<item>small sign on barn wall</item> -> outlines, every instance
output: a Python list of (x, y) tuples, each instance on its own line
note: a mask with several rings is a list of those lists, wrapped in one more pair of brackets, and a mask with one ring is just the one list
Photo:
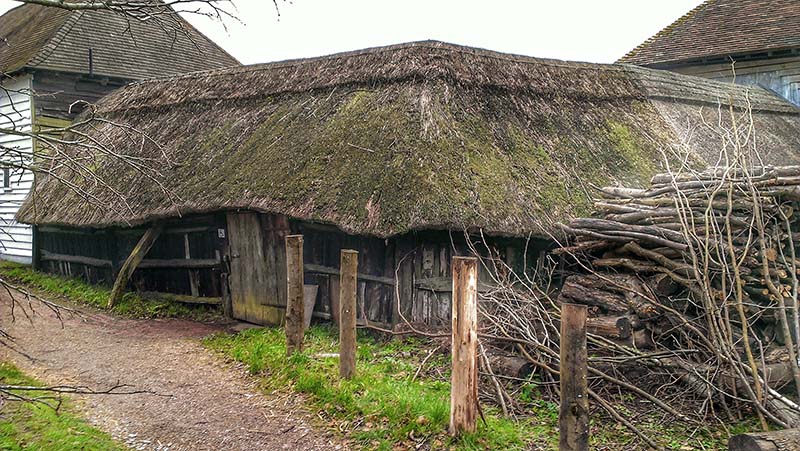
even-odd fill
[(225, 229), (221, 228), (218, 228), (218, 238), (223, 239), (227, 236), (226, 235)]

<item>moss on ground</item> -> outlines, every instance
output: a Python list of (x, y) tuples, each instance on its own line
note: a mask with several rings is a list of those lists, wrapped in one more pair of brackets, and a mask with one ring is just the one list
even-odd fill
[[(84, 305), (105, 310), (111, 291), (108, 287), (90, 284), (78, 279), (62, 277), (37, 271), (29, 266), (8, 262), (0, 262), (0, 277), (12, 283), (17, 284), (47, 298), (64, 299), (79, 305)], [(124, 294), (119, 303), (111, 309), (112, 313), (125, 317), (142, 319), (149, 318), (182, 318), (203, 321), (221, 320), (221, 312), (219, 306), (203, 306), (185, 305), (174, 302), (144, 299), (135, 293), (129, 292)]]
[[(471, 450), (500, 449), (509, 451), (526, 449), (557, 450), (558, 405), (540, 398), (538, 382), (532, 380), (520, 389), (519, 401), (525, 408), (527, 415), (516, 420), (503, 418), (497, 409), (483, 405), (486, 424), (479, 422), (479, 431), (454, 441), (445, 433), (449, 420), (449, 355), (438, 352), (423, 365), (429, 349), (438, 345), (419, 339), (380, 341), (363, 334), (359, 335), (357, 358), (357, 375), (352, 381), (341, 381), (338, 376), (338, 359), (325, 356), (339, 351), (335, 330), (325, 326), (314, 326), (306, 333), (304, 352), (287, 359), (284, 332), (279, 328), (252, 329), (236, 335), (217, 335), (204, 340), (207, 347), (245, 365), (267, 393), (289, 389), (305, 395), (308, 404), (331, 430), (341, 432), (358, 449), (381, 450), (409, 449), (450, 450)], [(647, 411), (637, 416), (637, 425), (669, 450), (725, 450), (726, 434), (722, 428), (688, 428), (676, 423), (665, 424), (657, 412)], [(621, 424), (593, 412), (590, 449), (595, 450), (645, 450), (634, 435)], [(737, 426), (744, 430), (748, 425)]]
[[(70, 399), (64, 398), (58, 410), (40, 403), (6, 401), (0, 416), (0, 450), (7, 451), (121, 451), (127, 448), (114, 440), (107, 434), (91, 426), (77, 415)], [(25, 375), (10, 363), (0, 362), (0, 383), (12, 385), (41, 386), (39, 382)], [(42, 396), (42, 392), (16, 392), (27, 397)]]

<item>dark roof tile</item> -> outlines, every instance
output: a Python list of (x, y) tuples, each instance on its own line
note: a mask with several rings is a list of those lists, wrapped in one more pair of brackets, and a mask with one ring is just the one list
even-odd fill
[(123, 16), (105, 11), (68, 12), (63, 10), (33, 5), (25, 5), (14, 9), (0, 17), (0, 35), (8, 41), (0, 49), (0, 70), (9, 73), (25, 67), (84, 73), (88, 72), (88, 50), (92, 49), (94, 74), (131, 79), (141, 79), (167, 76), (189, 72), (234, 66), (240, 63), (188, 23), (180, 19), (184, 30), (176, 31), (152, 21), (145, 22), (130, 20)]
[(708, 0), (691, 11), (622, 57), (618, 62), (642, 65), (654, 65), (702, 58), (721, 57), (757, 52), (800, 47), (800, 3), (796, 0)]
[(0, 17), (0, 72), (7, 73), (13, 72), (22, 68), (43, 49), (62, 27), (72, 14), (64, 10), (34, 5), (25, 5), (12, 9)]

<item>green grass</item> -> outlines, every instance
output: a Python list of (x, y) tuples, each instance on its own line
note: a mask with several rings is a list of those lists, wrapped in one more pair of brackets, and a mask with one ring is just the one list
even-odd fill
[[(329, 328), (318, 326), (307, 331), (304, 352), (287, 359), (283, 330), (274, 328), (249, 330), (234, 336), (218, 335), (204, 340), (207, 346), (245, 364), (251, 374), (258, 375), (265, 391), (284, 390), (288, 387), (305, 395), (310, 405), (316, 409), (330, 428), (342, 431), (360, 448), (380, 450), (413, 449), (417, 443), (423, 441), (432, 449), (482, 450), (487, 449), (523, 450), (537, 429), (526, 421), (518, 423), (501, 417), (492, 409), (485, 409), (486, 425), (479, 422), (479, 431), (453, 443), (445, 432), (449, 421), (449, 388), (448, 376), (414, 378), (421, 357), (419, 343), (415, 340), (380, 342), (365, 336), (359, 337), (357, 357), (357, 376), (351, 381), (341, 381), (338, 376), (338, 359), (317, 355), (337, 352), (338, 346), (335, 335)], [(440, 356), (428, 360), (428, 367), (447, 367)]]
[[(336, 331), (318, 326), (308, 330), (305, 341), (306, 351), (287, 360), (285, 356), (285, 337), (282, 329), (252, 329), (237, 335), (218, 335), (205, 340), (206, 346), (246, 365), (251, 374), (257, 376), (266, 391), (292, 390), (305, 395), (310, 406), (319, 412), (327, 427), (341, 432), (361, 448), (379, 450), (406, 449), (424, 441), (423, 449), (479, 450), (483, 449), (522, 450), (534, 443), (536, 449), (557, 449), (558, 405), (541, 399), (536, 380), (521, 388), (518, 399), (526, 408), (527, 418), (517, 421), (501, 417), (495, 409), (484, 405), (486, 424), (479, 422), (479, 431), (453, 442), (445, 433), (449, 419), (449, 356), (438, 355), (428, 361), (420, 377), (413, 377), (426, 354), (424, 341), (413, 339), (380, 342), (366, 336), (359, 336), (357, 376), (353, 381), (340, 381), (338, 377), (338, 359), (315, 357), (320, 354), (338, 352)], [(108, 288), (38, 272), (29, 267), (0, 262), (0, 276), (45, 295), (104, 309), (110, 292)], [(663, 424), (656, 411), (637, 417), (637, 426), (668, 449), (726, 450), (726, 433), (720, 428), (713, 427), (691, 430), (679, 424)], [(170, 302), (146, 300), (127, 292), (122, 301), (111, 311), (118, 315), (137, 318), (178, 317), (201, 320), (219, 319), (217, 308), (187, 306)], [(634, 435), (623, 426), (607, 418), (593, 416), (591, 428), (591, 448), (596, 450), (641, 449)], [(731, 433), (756, 429), (752, 424), (731, 425)], [(0, 440), (0, 451), (11, 449), (50, 449), (46, 448), (7, 448)], [(0, 435), (7, 436), (8, 425), (4, 425)], [(428, 375), (432, 367), (443, 371)]]
[[(277, 328), (253, 329), (234, 335), (216, 335), (203, 341), (207, 347), (245, 365), (249, 372), (257, 378), (265, 392), (293, 390), (304, 395), (310, 408), (317, 412), (326, 427), (344, 434), (345, 438), (354, 441), (354, 448), (378, 450), (414, 449), (419, 442), (426, 442), (420, 449), (478, 450), (493, 449), (508, 451), (527, 449), (556, 450), (558, 439), (558, 404), (541, 399), (535, 380), (522, 389), (518, 398), (526, 409), (526, 417), (517, 421), (502, 417), (496, 409), (483, 405), (486, 423), (479, 422), (478, 432), (454, 441), (446, 434), (449, 418), (449, 356), (442, 354), (428, 360), (420, 377), (414, 377), (430, 343), (417, 339), (396, 340), (381, 342), (364, 335), (359, 336), (356, 379), (342, 382), (338, 376), (338, 358), (322, 356), (339, 351), (336, 332), (329, 327), (315, 326), (306, 332), (304, 352), (287, 359), (284, 331)], [(721, 427), (690, 429), (680, 424), (662, 422), (658, 412), (649, 407), (636, 421), (637, 425), (668, 450), (726, 450), (727, 435)], [(590, 448), (594, 450), (647, 450), (626, 427), (608, 418), (592, 414)], [(733, 425), (731, 431), (752, 430), (752, 424)]]
[[(28, 266), (7, 262), (0, 262), (0, 276), (13, 283), (21, 285), (46, 297), (66, 299), (80, 305), (86, 305), (100, 309), (105, 309), (110, 295), (110, 288), (103, 286), (90, 284), (78, 279), (62, 277), (37, 271)], [(184, 318), (202, 321), (220, 319), (220, 309), (216, 306), (190, 306), (174, 302), (144, 299), (132, 292), (124, 293), (119, 303), (110, 311), (121, 316), (132, 318)]]
[[(86, 422), (75, 415), (71, 403), (66, 398), (57, 411), (50, 407), (38, 403), (7, 401), (0, 413), (0, 451), (123, 451), (125, 447), (112, 439), (109, 435), (92, 427)], [(0, 362), (0, 381), (4, 384), (40, 386), (38, 382), (26, 376), (11, 364)], [(40, 392), (32, 393), (27, 396), (41, 396)]]

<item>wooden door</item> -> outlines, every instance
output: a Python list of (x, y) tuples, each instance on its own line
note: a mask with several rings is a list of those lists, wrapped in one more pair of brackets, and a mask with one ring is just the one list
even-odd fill
[[(279, 288), (285, 286), (285, 280), (280, 280), (281, 271), (278, 265), (280, 258), (279, 252), (284, 249), (283, 243), (276, 242), (275, 234), (270, 230), (265, 231), (259, 214), (251, 212), (227, 213), (227, 219), (231, 272), (229, 279), (231, 294), (232, 314), (234, 318), (258, 324), (268, 325), (281, 324), (285, 314), (285, 293), (280, 293)], [(282, 272), (285, 278), (285, 267)]]

